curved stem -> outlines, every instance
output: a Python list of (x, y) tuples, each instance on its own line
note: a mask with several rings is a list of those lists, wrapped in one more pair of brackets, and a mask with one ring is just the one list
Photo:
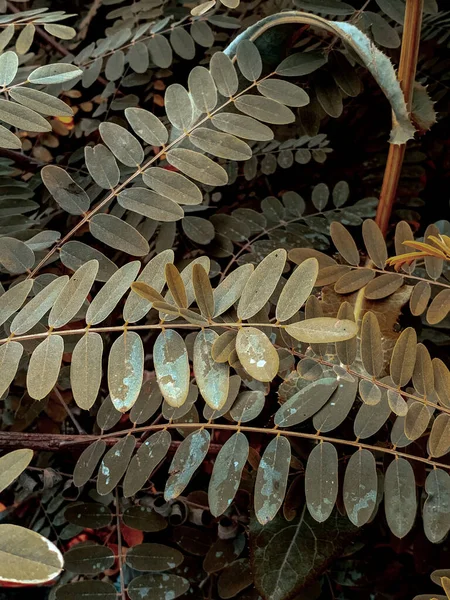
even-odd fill
[[(404, 94), (407, 110), (411, 110), (420, 39), (423, 9), (424, 0), (406, 0), (405, 18), (398, 75), (399, 82)], [(398, 145), (390, 144), (389, 151), (377, 212), (376, 221), (382, 232), (386, 234), (396, 194), (405, 152), (406, 144)]]

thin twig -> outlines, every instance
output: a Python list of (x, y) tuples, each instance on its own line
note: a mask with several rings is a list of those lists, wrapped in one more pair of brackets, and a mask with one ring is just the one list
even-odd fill
[[(450, 469), (450, 465), (427, 458), (410, 454), (400, 451), (393, 447), (376, 446), (362, 442), (357, 439), (353, 440), (336, 438), (316, 433), (309, 433), (271, 428), (245, 426), (240, 424), (208, 423), (167, 423), (140, 427), (107, 434), (102, 436), (90, 435), (79, 436), (75, 435), (35, 434), (27, 434), (12, 432), (0, 432), (0, 448), (4, 447), (3, 441), (7, 442), (7, 448), (12, 448), (11, 439), (8, 444), (8, 436), (14, 437), (16, 441), (30, 443), (34, 436), (48, 439), (48, 446), (54, 451), (87, 445), (101, 439), (112, 445), (118, 441), (126, 435), (149, 431), (158, 431), (164, 429), (196, 429), (200, 428), (221, 430), (234, 432), (238, 431), (268, 435), (279, 435), (319, 442), (329, 442), (335, 444), (354, 447), (360, 449), (365, 449), (375, 452), (379, 452), (427, 464), (434, 468)], [(16, 443), (15, 447), (23, 447)]]

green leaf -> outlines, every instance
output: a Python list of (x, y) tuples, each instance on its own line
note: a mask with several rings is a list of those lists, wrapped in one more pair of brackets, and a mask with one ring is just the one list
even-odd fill
[(132, 167), (138, 167), (144, 159), (144, 152), (141, 145), (137, 139), (123, 127), (111, 122), (102, 122), (99, 127), (100, 134), (104, 142), (118, 160), (127, 166)]
[(22, 145), (20, 139), (12, 132), (0, 124), (0, 147), (10, 149), (21, 149)]
[(358, 325), (352, 321), (344, 319), (339, 319), (328, 317), (318, 317), (316, 318), (310, 318), (300, 322), (285, 326), (286, 332), (297, 340), (308, 343), (327, 343), (343, 341), (354, 338), (358, 331)]
[(264, 525), (273, 519), (281, 507), (286, 491), (288, 477), (291, 458), (291, 449), (290, 442), (283, 436), (279, 435), (270, 442), (266, 448), (259, 464), (256, 478), (254, 494), (254, 504), (255, 514), (258, 522)]
[(44, 92), (30, 88), (22, 87), (18, 87), (16, 88), (12, 88), (9, 92), (10, 96), (17, 102), (28, 108), (44, 115), (57, 116), (73, 116), (73, 111), (70, 106), (58, 98)]
[(102, 288), (97, 294), (90, 304), (86, 314), (86, 323), (93, 325), (100, 323), (113, 311), (119, 301), (129, 288), (131, 284), (135, 279), (141, 265), (140, 261), (135, 261), (126, 264), (113, 274)]
[(115, 444), (105, 455), (100, 465), (98, 474), (97, 485), (97, 491), (99, 495), (104, 496), (110, 493), (117, 485), (125, 473), (130, 461), (136, 445), (136, 438), (132, 435), (128, 435)]
[(17, 73), (19, 61), (18, 57), (16, 53), (11, 51), (8, 51), (0, 55), (0, 85), (3, 87), (8, 86), (14, 79)]
[(234, 498), (240, 483), (242, 471), (248, 458), (249, 446), (246, 436), (240, 432), (236, 432), (222, 447), (216, 458), (208, 489), (208, 499), (210, 510), (213, 516), (217, 517), (224, 513), (229, 507)]
[[(172, 249), (167, 249), (157, 255), (148, 262), (138, 277), (136, 282), (142, 282), (154, 288), (157, 292), (161, 292), (165, 284), (165, 266), (169, 263), (173, 263), (174, 257), (174, 253)], [(140, 320), (148, 313), (152, 306), (146, 299), (139, 296), (131, 291), (125, 303), (123, 313), (123, 317), (126, 322), (134, 323)]]
[(38, 585), (55, 579), (63, 569), (63, 558), (56, 546), (47, 539), (35, 532), (16, 525), (6, 524), (0, 524), (0, 582), (8, 582), (29, 585)]
[(286, 262), (287, 254), (284, 249), (277, 249), (264, 258), (248, 279), (240, 298), (237, 310), (238, 319), (247, 320), (256, 314), (267, 302), (276, 288), (284, 268)]
[(77, 33), (75, 29), (71, 27), (59, 24), (51, 23), (44, 24), (44, 29), (50, 34), (60, 39), (69, 40), (73, 38)]
[(53, 280), (30, 300), (14, 318), (11, 324), (11, 332), (17, 335), (22, 335), (34, 327), (52, 306), (62, 290), (69, 280), (68, 276), (64, 275)]
[(227, 311), (230, 307), (234, 305), (240, 297), (246, 285), (247, 281), (254, 270), (253, 264), (248, 264), (246, 265), (242, 265), (236, 269), (231, 273), (215, 288), (213, 293), (215, 310), (214, 317), (216, 317)]
[(257, 381), (268, 382), (272, 381), (278, 372), (279, 366), (279, 355), (270, 340), (264, 332), (254, 327), (241, 327), (237, 333), (236, 342), (236, 351), (240, 362), (247, 373)]
[(89, 225), (91, 234), (96, 238), (102, 242), (113, 248), (134, 256), (146, 256), (149, 252), (149, 245), (147, 241), (133, 226), (117, 217), (110, 214), (95, 214), (90, 220)]
[(19, 34), (17, 38), (15, 47), (18, 54), (22, 55), (26, 54), (29, 50), (33, 42), (36, 29), (34, 23), (27, 23)]
[(190, 95), (182, 85), (176, 83), (168, 86), (165, 95), (165, 105), (167, 117), (172, 125), (181, 131), (188, 131), (193, 123), (194, 116), (192, 103)]
[(344, 504), (348, 517), (353, 524), (360, 527), (369, 521), (374, 511), (376, 506), (378, 482), (375, 459), (372, 453), (366, 449), (360, 449), (352, 455), (347, 465), (344, 479), (343, 490), (343, 496)]
[(448, 473), (441, 469), (432, 469), (428, 475), (425, 482), (425, 489), (427, 496), (423, 508), (423, 526), (426, 537), (433, 543), (439, 543), (443, 541), (447, 535), (450, 529), (450, 477)]
[(248, 94), (244, 94), (235, 99), (235, 105), (237, 109), (245, 114), (265, 122), (278, 125), (293, 123), (295, 120), (295, 115), (291, 110), (282, 104), (271, 99)]
[(123, 488), (124, 497), (128, 498), (136, 494), (143, 487), (154, 470), (165, 457), (170, 447), (171, 441), (171, 435), (166, 429), (155, 433), (142, 443), (136, 454), (131, 460), (124, 479)]
[(148, 48), (151, 60), (153, 61), (155, 65), (161, 68), (168, 68), (172, 64), (173, 56), (172, 49), (169, 43), (166, 38), (162, 35), (156, 33), (148, 42)]
[(44, 184), (57, 203), (67, 212), (74, 215), (82, 215), (89, 209), (90, 203), (89, 197), (86, 193), (71, 177), (65, 170), (60, 167), (52, 165), (46, 165), (41, 171), (41, 177)]
[(137, 571), (145, 571), (156, 572), (169, 570), (178, 566), (183, 562), (184, 556), (180, 551), (165, 545), (157, 543), (142, 543), (128, 549), (126, 556), (126, 564)]
[(200, 153), (192, 150), (181, 148), (176, 148), (167, 152), (166, 158), (169, 163), (178, 169), (183, 173), (204, 184), (215, 186), (222, 186), (228, 184), (228, 175), (224, 168), (207, 157)]
[(118, 270), (117, 266), (102, 253), (96, 249), (84, 243), (76, 241), (70, 241), (62, 246), (60, 256), (62, 264), (68, 268), (74, 271), (86, 262), (90, 260), (97, 260), (99, 264), (99, 269), (96, 278), (97, 281), (106, 281)]
[(97, 465), (103, 454), (106, 449), (106, 443), (102, 440), (98, 439), (83, 451), (76, 463), (73, 475), (74, 485), (81, 488), (92, 476)]
[(397, 538), (402, 538), (406, 536), (413, 527), (417, 511), (416, 484), (413, 468), (406, 459), (396, 457), (389, 465), (385, 473), (384, 488), (384, 502), (386, 518), (390, 529)]
[(210, 433), (203, 428), (193, 432), (185, 438), (178, 448), (173, 458), (169, 471), (170, 476), (166, 483), (164, 494), (164, 498), (168, 501), (178, 497), (184, 490), (189, 483), (196, 470), (202, 463), (208, 451), (210, 440)]
[(237, 64), (243, 76), (249, 81), (254, 82), (261, 76), (262, 68), (262, 60), (258, 49), (254, 43), (248, 39), (244, 39), (237, 45), (236, 52)]
[(23, 346), (18, 342), (10, 341), (0, 346), (0, 398), (6, 392), (9, 386), (15, 378), (23, 352)]
[(120, 337), (116, 339), (111, 348), (108, 364), (108, 385), (112, 403), (116, 409), (121, 412), (125, 412), (129, 410), (136, 401), (142, 385), (144, 364), (144, 350), (141, 338), (135, 331), (126, 331)]
[(227, 364), (215, 362), (211, 355), (213, 343), (219, 336), (216, 332), (210, 329), (202, 329), (197, 335), (194, 343), (193, 356), (193, 365), (194, 373), (199, 390), (206, 403), (214, 410), (220, 410), (224, 405), (228, 397), (229, 385), (229, 368)]
[(174, 407), (178, 407), (183, 405), (188, 395), (189, 391), (190, 371), (186, 346), (182, 337), (174, 329), (168, 329), (161, 332), (156, 340), (153, 350), (154, 363), (157, 381), (164, 398), (169, 405)]
[(303, 52), (290, 55), (279, 64), (276, 70), (276, 74), (286, 77), (294, 77), (303, 76), (311, 73), (324, 65), (327, 61), (327, 56), (320, 52)]
[(155, 146), (162, 146), (166, 144), (168, 140), (168, 132), (165, 126), (161, 123), (160, 119), (150, 112), (140, 108), (130, 107), (125, 109), (125, 115), (130, 125), (136, 134), (140, 137), (148, 144)]
[(164, 222), (170, 222), (182, 219), (184, 215), (184, 211), (176, 202), (147, 189), (140, 187), (127, 188), (118, 194), (117, 201), (122, 207), (154, 220)]
[(195, 55), (195, 45), (193, 39), (185, 29), (181, 27), (172, 28), (170, 35), (170, 42), (175, 53), (185, 60), (192, 60)]
[(214, 115), (211, 120), (214, 126), (224, 132), (247, 139), (259, 141), (269, 141), (273, 139), (274, 135), (273, 131), (267, 126), (251, 117), (232, 113), (221, 112), (221, 113)]
[(78, 543), (67, 551), (64, 555), (65, 569), (73, 573), (85, 575), (94, 575), (111, 568), (115, 560), (113, 551), (109, 547), (90, 542)]
[(41, 400), (47, 396), (56, 384), (61, 366), (62, 358), (64, 350), (64, 342), (62, 337), (58, 335), (50, 335), (36, 347), (31, 356), (27, 372), (27, 389), (30, 397), (37, 400)]
[(190, 585), (186, 579), (175, 575), (167, 574), (154, 574), (152, 575), (144, 575), (132, 580), (128, 587), (127, 592), (131, 600), (168, 600), (168, 598), (174, 599), (184, 594), (189, 589)]
[(307, 93), (301, 88), (284, 80), (272, 79), (267, 79), (258, 84), (257, 87), (258, 92), (270, 99), (277, 101), (287, 106), (294, 107), (302, 107), (309, 104), (310, 99)]
[(190, 136), (190, 141), (197, 147), (204, 151), (218, 157), (230, 160), (247, 160), (252, 157), (252, 151), (249, 145), (238, 138), (229, 134), (217, 132), (211, 129), (197, 127)]
[(123, 521), (127, 526), (141, 531), (150, 532), (157, 532), (167, 528), (167, 521), (163, 516), (146, 506), (131, 506), (126, 509), (123, 514)]
[(35, 262), (35, 256), (33, 251), (22, 241), (12, 237), (5, 237), (0, 237), (0, 262), (7, 271), (14, 274), (24, 273), (32, 268)]
[(31, 73), (28, 77), (28, 81), (35, 84), (47, 85), (67, 82), (82, 75), (83, 71), (74, 65), (62, 63), (55, 64), (47, 65), (38, 68), (31, 72)]
[(144, 183), (161, 195), (174, 201), (180, 204), (196, 205), (201, 203), (203, 199), (203, 195), (198, 186), (182, 175), (178, 173), (157, 167), (152, 167), (143, 172), (143, 178)]
[(225, 53), (218, 51), (213, 54), (210, 61), (210, 71), (219, 92), (226, 97), (232, 97), (236, 92), (238, 88), (238, 77), (233, 63), (229, 57)]
[(252, 391), (246, 391), (239, 394), (230, 410), (230, 415), (233, 420), (239, 423), (244, 423), (252, 420), (258, 416), (264, 408), (265, 402), (265, 394), (260, 390), (256, 390)]
[(217, 103), (217, 90), (213, 79), (209, 71), (205, 67), (197, 66), (191, 70), (188, 79), (188, 84), (190, 93), (192, 100), (196, 107), (200, 112), (209, 114), (215, 107)]
[(91, 260), (86, 263), (77, 269), (59, 295), (54, 304), (50, 312), (48, 320), (49, 327), (56, 329), (66, 325), (79, 311), (83, 305), (89, 293), (97, 275), (99, 263), (95, 260)]
[(110, 150), (101, 144), (98, 144), (94, 147), (86, 146), (84, 150), (85, 154), (85, 160), (87, 168), (91, 176), (97, 185), (104, 189), (112, 189), (118, 184), (120, 177), (120, 171), (118, 166), (116, 160)]
[(70, 369), (70, 378), (74, 400), (79, 407), (85, 410), (89, 410), (95, 402), (99, 391), (102, 377), (102, 365), (103, 343), (102, 338), (98, 333), (92, 332), (87, 332), (77, 343), (73, 351)]
[(117, 592), (115, 588), (112, 584), (105, 581), (87, 580), (66, 584), (56, 589), (56, 600), (116, 600)]
[(317, 580), (322, 573), (327, 570), (333, 559), (341, 556), (344, 550), (354, 537), (357, 530), (353, 527), (346, 517), (341, 517), (337, 512), (324, 523), (317, 523), (304, 508), (294, 520), (286, 521), (281, 514), (265, 526), (261, 526), (253, 516), (250, 521), (250, 545), (252, 569), (256, 588), (263, 597), (272, 600), (284, 600), (294, 597), (309, 584)]
[(298, 312), (311, 293), (316, 281), (319, 269), (319, 264), (316, 258), (310, 257), (301, 263), (289, 278), (282, 290), (277, 304), (276, 313), (277, 320), (281, 322), (288, 320)]
[(305, 490), (307, 507), (314, 520), (321, 523), (327, 520), (330, 516), (334, 508), (338, 492), (338, 455), (334, 446), (328, 442), (321, 442), (314, 447), (308, 458), (305, 473)]
[(33, 458), (33, 451), (28, 449), (20, 449), (8, 453), (0, 458), (0, 492), (7, 488), (27, 467)]
[(308, 384), (289, 398), (278, 410), (275, 415), (274, 420), (275, 424), (281, 427), (290, 427), (303, 422), (312, 416), (324, 406), (338, 386), (338, 382), (336, 378), (332, 377), (326, 377)]

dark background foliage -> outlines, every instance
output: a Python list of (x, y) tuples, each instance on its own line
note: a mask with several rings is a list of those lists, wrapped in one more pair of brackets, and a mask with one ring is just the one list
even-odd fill
[[(253, 454), (232, 515), (215, 519), (208, 510), (207, 492), (214, 456), (229, 437), (229, 432), (216, 430), (210, 452), (182, 497), (169, 507), (162, 499), (168, 468), (158, 469), (139, 499), (140, 505), (155, 503), (166, 522), (166, 528), (150, 533), (122, 524), (119, 536), (114, 522), (106, 527), (79, 525), (64, 517), (64, 511), (71, 501), (98, 502), (123, 510), (112, 493), (103, 500), (88, 486), (79, 494), (72, 482), (72, 472), (84, 446), (53, 448), (41, 443), (32, 469), (25, 472), (16, 484), (1, 494), (0, 523), (13, 523), (40, 530), (66, 551), (79, 541), (110, 544), (116, 554), (122, 542), (130, 547), (144, 541), (166, 544), (178, 548), (186, 556), (182, 566), (173, 572), (183, 575), (187, 572), (193, 588), (181, 598), (216, 600), (221, 585), (232, 588), (233, 582), (245, 580), (248, 572), (204, 569), (205, 554), (220, 539), (234, 539), (237, 531), (246, 539), (240, 557), (255, 562), (255, 551), (246, 534), (255, 527), (251, 496), (258, 460), (268, 441), (264, 435), (251, 432), (249, 439)], [(210, 191), (210, 206), (194, 214), (208, 219), (215, 214), (228, 214), (242, 206), (261, 212), (261, 201), (268, 196), (282, 197), (284, 193), (294, 191), (307, 200), (306, 215), (317, 212), (310, 199), (313, 186), (325, 182), (331, 190), (338, 181), (347, 181), (351, 190), (350, 207), (357, 201), (379, 196), (388, 149), (391, 110), (372, 77), (361, 68), (357, 69), (364, 90), (354, 98), (346, 98), (340, 118), (323, 117), (319, 131), (327, 136), (332, 150), (323, 162), (314, 161), (284, 169), (279, 166), (269, 175), (260, 172), (248, 181), (241, 170), (235, 181), (226, 187)], [(429, 582), (432, 570), (450, 568), (450, 550), (447, 540), (437, 546), (428, 541), (419, 523), (401, 541), (392, 535), (381, 510), (375, 519), (361, 529), (350, 530), (336, 520), (336, 542), (329, 555), (318, 561), (311, 548), (303, 549), (298, 562), (313, 565), (295, 600), (410, 600), (417, 594), (440, 589)], [(420, 50), (417, 79), (427, 85), (438, 115), (437, 124), (409, 144), (386, 240), (392, 256), (395, 224), (406, 220), (419, 238), (430, 223), (450, 219), (448, 195), (450, 166), (450, 129), (448, 75), (450, 52), (449, 24), (441, 26), (448, 37), (444, 41), (438, 24), (424, 23), (426, 34)], [(99, 141), (98, 128), (83, 131), (82, 119), (90, 113), (82, 108), (75, 116), (75, 130), (67, 136), (56, 134), (58, 148), (46, 147), (45, 153), (32, 152), (41, 143), (32, 138), (30, 146), (20, 157), (7, 150), (0, 150), (0, 165), (17, 168), (11, 175), (31, 182), (41, 200), (47, 196), (37, 172), (44, 163), (81, 166), (84, 145)], [(68, 401), (69, 418), (61, 408), (60, 398), (52, 394), (50, 409), (33, 414), (32, 403), (22, 387), (15, 405), (3, 405), (2, 432), (57, 434), (76, 434), (77, 423), (85, 433), (99, 435), (94, 412), (81, 411)], [(186, 84), (188, 74), (196, 64), (207, 65), (209, 52), (197, 45), (194, 59), (176, 61), (169, 69), (161, 70), (142, 86), (123, 91), (118, 85), (116, 100), (129, 93), (137, 94), (140, 106), (162, 117), (164, 88), (174, 82)], [(399, 316), (398, 328), (414, 327), (432, 355), (449, 364), (448, 318), (441, 328), (426, 327), (421, 318), (412, 316), (406, 305)], [(292, 6), (288, 1), (242, 2), (235, 14), (245, 27), (261, 17)], [(50, 588), (0, 589), (0, 600), (55, 599)], [(86, 37), (74, 53), (103, 36), (106, 16), (115, 5), (101, 6), (87, 29)], [(50, 10), (63, 10), (76, 15), (73, 26), (77, 27), (91, 5), (80, 0), (51, 1)], [(194, 258), (201, 253), (198, 245), (179, 229), (175, 247), (178, 261)], [(296, 457), (291, 467), (302, 482), (309, 448), (301, 439), (294, 446)], [(45, 227), (66, 233), (76, 222), (63, 211), (52, 214)], [(285, 509), (299, 515), (305, 502), (300, 484), (288, 492)], [(99, 80), (91, 87), (70, 100), (75, 106), (90, 102), (106, 87)], [(139, 573), (128, 568), (121, 574), (116, 563), (107, 573), (119, 592), (121, 577), (127, 583)], [(57, 57), (56, 47), (37, 37), (32, 50), (39, 56)], [(262, 428), (278, 406), (275, 385), (260, 417)], [(278, 128), (276, 138), (281, 141), (303, 135), (298, 123)], [(252, 584), (222, 597), (257, 600), (260, 595)], [(182, 3), (168, 2), (164, 11), (178, 19), (188, 14)], [(224, 269), (244, 244), (235, 243), (231, 256), (216, 255), (217, 269)], [(427, 474), (424, 463), (414, 463), (416, 482), (422, 487)], [(121, 254), (94, 241), (94, 245), (121, 266)], [(235, 31), (222, 28), (218, 36), (220, 49), (227, 45)], [(389, 430), (386, 424), (370, 443), (388, 444)], [(356, 9), (376, 9), (376, 1), (348, 0)], [(99, 120), (111, 116), (123, 124), (123, 111), (109, 107)], [(361, 223), (346, 223), (362, 248)], [(63, 404), (69, 399), (70, 389), (62, 377), (58, 383)], [(352, 422), (341, 425), (340, 436), (352, 438)], [(442, 19), (450, 19), (446, 0), (439, 0)], [(125, 416), (114, 425), (113, 432), (130, 427)], [(387, 49), (386, 53), (398, 64), (399, 48)], [(342, 473), (349, 454), (340, 454)], [(33, 8), (48, 4), (33, 1)], [(14, 7), (24, 10), (23, 3), (14, 3)], [(72, 578), (65, 575), (64, 584)]]

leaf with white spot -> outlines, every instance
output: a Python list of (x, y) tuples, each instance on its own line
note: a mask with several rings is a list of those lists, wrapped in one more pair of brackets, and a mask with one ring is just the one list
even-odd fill
[(100, 465), (98, 474), (97, 485), (97, 493), (102, 496), (109, 494), (117, 485), (123, 476), (127, 468), (136, 445), (136, 438), (132, 435), (128, 435), (115, 444), (105, 455)]
[(338, 382), (336, 378), (330, 377), (326, 377), (313, 382), (304, 387), (294, 394), (285, 402), (281, 406), (276, 413), (274, 419), (275, 424), (280, 427), (290, 427), (303, 422), (312, 416), (324, 406), (338, 386)]
[(343, 492), (344, 505), (348, 516), (351, 522), (356, 526), (360, 527), (369, 521), (375, 509), (376, 505), (378, 482), (375, 459), (372, 453), (366, 449), (360, 449), (352, 455), (347, 465), (344, 479)]
[(160, 333), (154, 345), (153, 352), (153, 358), (157, 381), (163, 396), (166, 401), (170, 406), (177, 407), (182, 406), (188, 395), (189, 391), (190, 371), (186, 346), (182, 337), (174, 329), (166, 329)]
[(112, 345), (109, 357), (108, 366), (108, 385), (112, 403), (116, 409), (121, 412), (125, 412), (129, 410), (137, 400), (142, 385), (144, 364), (144, 350), (141, 338), (135, 331), (125, 331)]
[(196, 470), (202, 463), (208, 451), (210, 440), (210, 433), (205, 429), (199, 429), (186, 437), (178, 448), (173, 458), (169, 471), (170, 476), (165, 486), (164, 497), (167, 501), (177, 498), (184, 490), (189, 483)]
[(255, 485), (254, 496), (254, 505), (256, 517), (260, 524), (264, 525), (274, 518), (281, 506), (286, 492), (291, 456), (291, 447), (289, 442), (284, 436), (278, 435), (269, 444), (265, 450), (258, 467)]
[(258, 381), (267, 382), (272, 381), (278, 372), (279, 366), (279, 356), (271, 342), (264, 332), (254, 327), (241, 327), (238, 332), (236, 340), (236, 350), (239, 360), (246, 371), (251, 377)]

